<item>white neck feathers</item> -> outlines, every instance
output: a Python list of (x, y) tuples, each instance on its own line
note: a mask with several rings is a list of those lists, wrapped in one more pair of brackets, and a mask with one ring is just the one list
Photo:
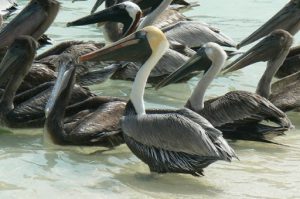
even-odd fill
[(138, 115), (142, 115), (145, 114), (145, 109), (143, 96), (144, 96), (145, 87), (147, 82), (148, 76), (149, 76), (151, 71), (169, 47), (169, 45), (168, 41), (162, 41), (156, 49), (152, 49), (152, 54), (139, 70), (133, 83), (131, 92), (130, 96), (130, 100), (131, 100)]
[[(211, 59), (212, 63), (211, 67), (209, 69), (198, 83), (191, 96), (189, 100), (192, 109), (197, 112), (201, 111), (204, 107), (204, 96), (207, 89), (210, 84), (213, 80), (215, 76), (219, 73), (223, 66), (227, 57), (227, 56), (223, 49), (219, 46), (217, 46), (218, 48), (218, 53), (213, 53), (207, 52), (208, 57)], [(207, 50), (211, 50), (213, 49), (209, 49)], [(218, 44), (213, 44), (216, 45)]]

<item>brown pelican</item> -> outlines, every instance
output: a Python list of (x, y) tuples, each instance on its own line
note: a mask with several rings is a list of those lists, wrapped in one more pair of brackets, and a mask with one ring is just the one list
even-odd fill
[[(22, 111), (27, 112), (26, 107), (28, 107), (26, 99), (24, 104), (21, 103), (16, 106), (15, 107), (14, 102), (15, 94), (23, 79), (30, 67), (33, 60), (35, 54), (36, 44), (34, 40), (30, 38), (24, 37), (20, 37), (15, 40), (8, 50), (1, 63), (0, 68), (0, 78), (1, 82), (7, 82), (6, 87), (3, 94), (2, 94), (0, 103), (1, 109), (1, 124), (10, 127), (19, 127), (25, 125), (31, 125), (28, 123), (35, 123), (40, 121), (35, 121), (36, 117), (32, 117), (29, 121), (23, 121), (26, 116)], [(20, 111), (20, 107), (24, 108)], [(34, 112), (30, 115), (33, 116)], [(23, 67), (19, 67), (20, 64)]]
[[(0, 102), (0, 116), (1, 124), (5, 126), (14, 128), (35, 127), (42, 127), (44, 123), (44, 109), (51, 92), (54, 83), (48, 82), (40, 85), (16, 95), (16, 93), (24, 78), (30, 69), (36, 50), (36, 42), (32, 37), (26, 36), (21, 36), (16, 38), (12, 44), (8, 49), (0, 65), (0, 84), (5, 83), (5, 87)], [(72, 94), (72, 99), (70, 104), (84, 100), (94, 95), (87, 90), (78, 86), (77, 85)]]
[[(206, 71), (203, 77), (199, 82), (187, 102), (185, 107), (194, 111), (204, 117), (216, 128), (222, 131), (225, 138), (234, 139), (240, 139), (257, 141), (270, 142), (271, 138), (277, 135), (282, 135), (284, 131), (288, 130), (292, 125), (286, 115), (272, 104), (271, 102), (257, 94), (244, 91), (232, 91), (222, 96), (208, 100), (204, 102), (204, 98), (205, 92), (215, 76), (221, 69), (225, 62), (226, 58), (226, 53), (218, 44), (212, 43), (207, 43), (185, 64), (159, 83), (156, 88), (159, 88), (173, 82), (177, 81), (184, 76), (194, 70), (204, 70)], [(277, 124), (279, 126), (270, 126), (265, 124), (261, 124), (260, 122), (269, 120)], [(198, 63), (198, 68), (195, 68), (195, 63)]]
[(237, 47), (240, 48), (253, 42), (269, 34), (273, 31), (277, 29), (282, 29), (287, 31), (291, 34), (293, 35), (297, 33), (299, 31), (300, 27), (300, 0), (290, 0), (283, 8), (270, 19), (263, 25), (255, 31), (249, 36), (239, 43)]
[[(224, 46), (232, 47), (236, 46), (235, 42), (219, 30), (207, 24), (201, 22), (193, 21), (185, 21), (187, 20), (174, 23), (170, 24), (165, 27), (160, 27), (167, 37), (169, 41), (175, 42), (193, 48), (201, 47), (204, 44), (208, 42), (214, 42)], [(113, 6), (104, 10), (69, 23), (68, 22), (67, 26), (73, 26), (84, 25), (103, 22), (118, 22), (123, 24), (122, 35), (119, 34), (120, 30), (114, 30), (106, 28), (105, 29), (107, 33), (115, 36), (113, 42), (119, 39), (127, 32), (132, 32), (140, 19), (141, 15), (135, 13), (140, 13), (140, 9), (136, 4), (129, 2), (125, 2)], [(170, 4), (171, 0), (165, 0), (150, 14), (139, 24), (138, 29), (142, 28), (149, 25), (152, 25), (155, 21), (166, 8)], [(169, 21), (167, 20), (160, 20), (158, 21)], [(162, 22), (158, 24), (161, 26)]]
[[(136, 50), (145, 61), (138, 73), (133, 84), (129, 102), (126, 105), (124, 117), (121, 122), (125, 141), (131, 151), (147, 164), (152, 172), (164, 173), (171, 172), (192, 174), (198, 176), (202, 174), (203, 168), (218, 160), (230, 161), (232, 157), (236, 157), (235, 153), (223, 138), (222, 133), (213, 127), (208, 121), (197, 114), (185, 108), (177, 110), (163, 110), (145, 111), (143, 96), (148, 75), (160, 58), (169, 47), (168, 41), (162, 32), (153, 26), (149, 26), (100, 50), (80, 57), (81, 61), (98, 58), (99, 59), (111, 57), (117, 54), (125, 52), (129, 49), (138, 49), (133, 46), (139, 45), (144, 47), (144, 51)], [(150, 50), (152, 54), (145, 53)]]
[(71, 96), (75, 81), (75, 66), (73, 62), (73, 58), (65, 56), (63, 61), (60, 65), (57, 79), (50, 98), (47, 104), (45, 111), (46, 119), (44, 128), (46, 136), (50, 138), (55, 144), (64, 145), (98, 145), (108, 147), (113, 147), (124, 143), (119, 122), (124, 110), (126, 103), (125, 101), (117, 98), (109, 97), (91, 97), (83, 101), (73, 105), (68, 108), (68, 111), (73, 113), (72, 117), (64, 121), (65, 110)]
[[(182, 64), (190, 58), (195, 52), (187, 47), (173, 40), (175, 34), (182, 28), (186, 29), (187, 24), (183, 22), (174, 25), (180, 29), (174, 30), (174, 35), (170, 29), (166, 28), (166, 34), (171, 36), (172, 43), (171, 47), (157, 64), (155, 68), (152, 71), (148, 80), (149, 83), (157, 83), (157, 80), (170, 74), (171, 73)], [(136, 17), (140, 16), (139, 11), (138, 7), (132, 3), (128, 3), (124, 4), (119, 4), (109, 8), (105, 10), (72, 22), (68, 23), (68, 25), (83, 25), (88, 23), (105, 22), (109, 20), (113, 21), (122, 19), (124, 24), (126, 20), (128, 24), (123, 27), (131, 27), (130, 30), (136, 23)], [(136, 73), (140, 69), (142, 60), (137, 58), (133, 58), (139, 63), (130, 63), (126, 64), (121, 67), (112, 75), (112, 79), (134, 80)], [(197, 43), (194, 47), (205, 43), (210, 40), (218, 42), (225, 45), (229, 45), (230, 42), (227, 42), (227, 40), (221, 39), (226, 37), (213, 36), (216, 33), (211, 30), (217, 31), (211, 27), (204, 24), (200, 27), (196, 28), (196, 32), (209, 32), (206, 36), (202, 37), (198, 37), (201, 39), (194, 39), (193, 42), (189, 42), (190, 45)], [(153, 16), (149, 16), (152, 22), (155, 18), (152, 17), (158, 15), (160, 11), (164, 9), (163, 7), (167, 5), (171, 1), (164, 1), (164, 4), (160, 4), (158, 11), (156, 10), (152, 12)], [(127, 53), (121, 56), (135, 56), (135, 54), (131, 53)], [(186, 34), (181, 38), (195, 38)], [(141, 27), (149, 23), (149, 20), (144, 23), (142, 22)], [(189, 78), (195, 75), (196, 74), (190, 74)], [(128, 32), (127, 29), (122, 32)], [(124, 9), (121, 13), (120, 9)], [(198, 22), (190, 22), (194, 24)], [(192, 29), (189, 26), (188, 30)], [(132, 18), (128, 16), (135, 16)], [(137, 8), (138, 10), (132, 11)], [(119, 15), (124, 15), (122, 17)], [(128, 12), (131, 11), (131, 14)], [(222, 35), (221, 33), (218, 35)]]
[(55, 18), (58, 12), (59, 8), (59, 3), (55, 0), (32, 0), (15, 18), (2, 29), (0, 31), (0, 49), (8, 47), (14, 40), (17, 36), (22, 35), (29, 35), (36, 39), (40, 38), (42, 34), (46, 31)]
[[(195, 53), (194, 51), (186, 47), (179, 44), (173, 43), (172, 48), (174, 49), (169, 49), (159, 62), (155, 68), (151, 73), (150, 78), (149, 76), (148, 82), (152, 83), (156, 83), (158, 79), (169, 74), (182, 64), (187, 60), (188, 60), (189, 56)], [(95, 23), (94, 16), (108, 16), (107, 13), (127, 13), (127, 10), (131, 11), (131, 14), (127, 14), (130, 16), (138, 16), (141, 14), (135, 14), (140, 12), (138, 7), (134, 4), (130, 2), (126, 2), (128, 3), (119, 4), (109, 8), (106, 10), (87, 17), (83, 18), (71, 23), (73, 25), (77, 25), (83, 22), (91, 22)], [(122, 65), (122, 67), (114, 68), (116, 71), (115, 73), (112, 69), (111, 72), (113, 73), (112, 78), (113, 79), (134, 80), (137, 72), (140, 69), (142, 60), (137, 58), (136, 61), (139, 63), (127, 63)], [(132, 18), (131, 22), (124, 26), (132, 27), (136, 27), (136, 22), (135, 18)], [(121, 56), (136, 56), (130, 52)], [(114, 17), (110, 17), (105, 19), (105, 20), (109, 19), (113, 21)], [(127, 33), (133, 32), (131, 31), (125, 30), (124, 35), (127, 31)], [(119, 17), (118, 20), (121, 18), (125, 17)], [(121, 8), (124, 11), (120, 11)], [(133, 10), (137, 8), (134, 12)]]
[(293, 42), (293, 36), (286, 31), (282, 30), (275, 30), (269, 35), (239, 58), (230, 64), (227, 68), (226, 72), (230, 72), (239, 69), (256, 62), (263, 61), (268, 61), (266, 70), (261, 78), (257, 87), (256, 93), (268, 99), (277, 107), (283, 111), (288, 111), (299, 108), (300, 104), (300, 91), (299, 87), (300, 81), (297, 79), (298, 73), (293, 74), (282, 79), (272, 85), (271, 84), (272, 80), (278, 69), (281, 66), (289, 52), (289, 50)]

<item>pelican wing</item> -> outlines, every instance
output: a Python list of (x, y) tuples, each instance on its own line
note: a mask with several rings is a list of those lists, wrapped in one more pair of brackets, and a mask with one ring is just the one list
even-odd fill
[[(18, 93), (20, 92), (29, 90), (35, 88), (40, 85), (51, 81), (54, 81), (56, 78), (55, 72), (51, 69), (49, 68), (53, 66), (51, 65), (47, 65), (39, 63), (33, 63), (33, 64), (31, 67), (31, 68), (25, 77), (19, 89), (18, 88)], [(29, 96), (32, 97), (33, 95)]]
[[(15, 102), (19, 102), (13, 110), (8, 116), (9, 120), (21, 123), (36, 119), (44, 118), (45, 114), (45, 107), (48, 100), (51, 94), (52, 89), (54, 84), (48, 82), (39, 86), (24, 92), (16, 96)], [(69, 104), (72, 104), (86, 99), (92, 95), (87, 89), (75, 85), (73, 90)], [(40, 127), (43, 124), (39, 124)]]
[(252, 122), (259, 122), (263, 120), (269, 120), (280, 123), (289, 123), (286, 115), (272, 104), (271, 102), (264, 98), (256, 94), (248, 92), (242, 91), (234, 91), (232, 92), (228, 92), (226, 95), (206, 101), (204, 105), (204, 109), (198, 114), (200, 114), (211, 122), (214, 127), (220, 127), (226, 124), (238, 123), (242, 124)]
[(170, 9), (166, 9), (168, 10), (163, 11), (155, 21), (154, 21), (153, 25), (161, 29), (168, 26), (176, 23), (180, 21), (191, 21), (188, 18), (181, 13), (175, 10)]
[[(287, 76), (291, 75), (300, 71), (300, 56), (299, 54), (295, 54), (287, 57), (282, 65), (277, 72), (276, 71), (275, 77), (279, 78), (283, 78)], [(300, 51), (300, 46), (299, 49)]]
[[(176, 110), (176, 112), (188, 118), (194, 122), (200, 125), (204, 129), (211, 140), (214, 144), (215, 146), (222, 155), (223, 159), (229, 161), (233, 158), (231, 157), (237, 157), (233, 149), (228, 145), (227, 141), (223, 138), (222, 133), (222, 132), (212, 126), (212, 124), (206, 119), (200, 115), (195, 112), (190, 110), (191, 109), (184, 108), (182, 109)], [(175, 110), (171, 111), (172, 110), (156, 110), (157, 113), (167, 113), (167, 111), (170, 113), (175, 112)], [(147, 110), (147, 113), (155, 113), (155, 111), (153, 111)]]
[(279, 80), (272, 84), (271, 89), (272, 93), (278, 93), (284, 90), (285, 90), (289, 91), (285, 88), (288, 86), (292, 86), (291, 85), (297, 84), (300, 79), (300, 72), (296, 72), (298, 73), (295, 73)]
[(126, 135), (141, 143), (145, 145), (150, 146), (161, 149), (178, 152), (183, 152), (196, 155), (203, 156), (208, 156), (219, 157), (221, 156), (217, 149), (209, 137), (208, 134), (204, 128), (183, 115), (177, 112), (170, 112), (172, 113), (150, 114), (139, 116), (133, 115), (125, 116), (122, 120), (122, 129)]
[(283, 78), (272, 84), (272, 93), (270, 97), (270, 101), (277, 107), (283, 111), (289, 111), (300, 107), (300, 89), (299, 85), (300, 81), (300, 72), (298, 72)]
[(287, 57), (291, 57), (297, 55), (299, 55), (300, 53), (300, 45), (292, 47), (291, 47), (289, 51), (289, 55), (288, 53)]
[(183, 44), (186, 45), (191, 48), (195, 47), (199, 47), (209, 42), (214, 42), (219, 44), (223, 46), (234, 47), (236, 46), (236, 43), (231, 39), (227, 36), (222, 33), (217, 29), (204, 23), (193, 21), (182, 21), (184, 22), (179, 22), (173, 25), (171, 25), (163, 29), (163, 31), (170, 42), (171, 41), (175, 41)]
[[(68, 121), (69, 125), (73, 127), (73, 129), (66, 129), (67, 134), (65, 138), (73, 143), (77, 143), (81, 144), (84, 143), (91, 144), (104, 141), (108, 139), (113, 142), (118, 140), (121, 138), (121, 134), (116, 140), (112, 138), (113, 135), (117, 135), (121, 132), (121, 128), (119, 124), (120, 118), (122, 117), (123, 113), (126, 103), (122, 101), (112, 101), (114, 102), (105, 103), (96, 110), (92, 112), (87, 114), (82, 118), (74, 117), (75, 121)], [(116, 145), (121, 143), (114, 143), (116, 144), (110, 143)]]

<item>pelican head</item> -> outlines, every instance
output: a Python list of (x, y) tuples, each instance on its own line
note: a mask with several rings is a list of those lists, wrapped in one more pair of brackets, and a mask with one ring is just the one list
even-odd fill
[(139, 21), (142, 15), (142, 12), (138, 5), (129, 1), (128, 1), (121, 3), (105, 9), (105, 10), (101, 11), (79, 19), (75, 21), (67, 23), (67, 26), (78, 26), (99, 23), (103, 24), (107, 22), (119, 22), (123, 24), (124, 25), (123, 30), (123, 36), (127, 36), (127, 35), (132, 33), (136, 28)]
[[(58, 76), (53, 89), (50, 97), (47, 103), (45, 110), (45, 115), (47, 119), (49, 115), (49, 114), (57, 109), (61, 107), (66, 107), (68, 102), (68, 100), (64, 100), (68, 98), (69, 98), (71, 91), (70, 87), (74, 85), (75, 78), (73, 78), (75, 75), (75, 64), (72, 58), (73, 57), (68, 54), (65, 55), (64, 54), (59, 65), (59, 69)], [(60, 103), (64, 103), (65, 104), (60, 104)]]
[(300, 27), (300, 0), (292, 0), (287, 4), (282, 8), (282, 9), (263, 25), (249, 36), (241, 42), (239, 43), (237, 47), (239, 48), (249, 44), (269, 34), (273, 31), (277, 29), (282, 29), (287, 31), (291, 34), (293, 35), (297, 33), (299, 31)]
[(238, 70), (254, 63), (262, 61), (271, 61), (277, 59), (278, 57), (279, 56), (283, 54), (287, 54), (293, 42), (293, 36), (288, 32), (284, 30), (276, 30), (267, 36), (257, 44), (237, 59), (227, 66), (225, 68), (225, 72), (223, 73), (226, 73)]
[(38, 39), (48, 28), (54, 20), (58, 12), (59, 8), (59, 3), (55, 0), (32, 0), (11, 22), (0, 31), (0, 49), (7, 47), (14, 41), (17, 36), (24, 35), (29, 35), (36, 39)]
[(0, 65), (0, 85), (4, 82), (9, 78), (14, 77), (14, 74), (19, 72), (21, 66), (22, 67), (27, 67), (27, 69), (21, 71), (24, 71), (24, 74), (28, 72), (31, 65), (30, 63), (32, 62), (36, 53), (37, 45), (37, 43), (32, 37), (28, 36), (18, 36), (8, 49)]
[(151, 55), (159, 49), (164, 49), (169, 47), (169, 44), (165, 36), (162, 31), (157, 28), (153, 26), (148, 26), (120, 40), (106, 46), (101, 49), (87, 54), (80, 57), (79, 59), (81, 62), (86, 61), (123, 61), (140, 62), (144, 63)]
[(195, 71), (203, 71), (207, 72), (210, 69), (212, 65), (215, 65), (220, 66), (217, 70), (217, 72), (221, 70), (221, 68), (224, 64), (224, 63), (227, 58), (227, 56), (225, 52), (220, 45), (217, 44), (212, 42), (210, 42), (202, 46), (194, 56), (193, 56), (185, 63), (172, 73), (160, 82), (155, 86), (155, 89), (158, 89), (168, 85), (172, 83), (175, 83), (179, 81), (189, 74)]

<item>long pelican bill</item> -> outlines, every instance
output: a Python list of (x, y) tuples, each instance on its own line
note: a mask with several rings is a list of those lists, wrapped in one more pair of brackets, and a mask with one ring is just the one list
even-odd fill
[(123, 35), (126, 36), (134, 31), (135, 27), (136, 27), (138, 22), (141, 17), (142, 13), (139, 7), (135, 4), (131, 2), (124, 2), (105, 9), (96, 13), (87, 16), (79, 19), (72, 22), (67, 23), (67, 27), (74, 26), (80, 26), (98, 23), (102, 25), (108, 22), (118, 22), (123, 24), (124, 25), (123, 30)]
[(143, 62), (150, 56), (152, 51), (147, 39), (147, 34), (144, 30), (140, 30), (124, 38), (106, 46), (101, 49), (98, 50), (79, 57), (79, 61), (81, 62), (88, 61), (124, 61), (139, 62)]
[(98, 12), (81, 18), (74, 21), (70, 22), (67, 23), (67, 27), (74, 26), (80, 26), (93, 24), (98, 23), (103, 24), (106, 22), (118, 22), (124, 20), (124, 15), (125, 15), (120, 9), (116, 9), (118, 8), (117, 6), (113, 6)]
[(56, 81), (50, 97), (45, 108), (45, 112), (46, 118), (47, 118), (50, 112), (54, 107), (54, 105), (56, 101), (61, 96), (63, 92), (73, 85), (73, 82), (69, 80), (75, 75), (75, 68), (76, 70), (74, 63), (73, 63), (71, 58), (68, 58), (67, 55), (64, 61), (60, 66), (59, 70), (60, 70), (58, 74), (59, 74)]
[(282, 36), (282, 34), (286, 34), (290, 35), (290, 34), (283, 30), (276, 30), (271, 34), (266, 37), (257, 44), (250, 49), (245, 53), (234, 61), (228, 65), (223, 69), (223, 73), (225, 74), (226, 73), (235, 71), (243, 68), (254, 63), (262, 61), (267, 61), (271, 59), (281, 51), (284, 46), (281, 46), (281, 44), (280, 40)]
[(240, 48), (249, 44), (269, 34), (273, 31), (277, 29), (282, 29), (287, 31), (293, 35), (297, 33), (298, 32), (300, 27), (299, 23), (300, 17), (300, 0), (292, 0), (287, 4), (276, 14), (263, 25), (249, 36), (242, 41), (237, 45), (237, 48)]
[(179, 81), (185, 77), (187, 75), (195, 71), (207, 71), (211, 65), (211, 61), (210, 60), (207, 56), (206, 51), (205, 53), (205, 48), (200, 48), (202, 49), (198, 50), (196, 54), (192, 56), (189, 60), (168, 76), (158, 83), (155, 87), (156, 90), (166, 86), (172, 83), (175, 83)]
[(59, 3), (55, 0), (32, 0), (11, 22), (0, 31), (0, 49), (7, 47), (14, 41), (17, 36), (24, 35), (29, 35), (37, 39), (44, 33), (53, 21), (58, 13), (59, 7)]

